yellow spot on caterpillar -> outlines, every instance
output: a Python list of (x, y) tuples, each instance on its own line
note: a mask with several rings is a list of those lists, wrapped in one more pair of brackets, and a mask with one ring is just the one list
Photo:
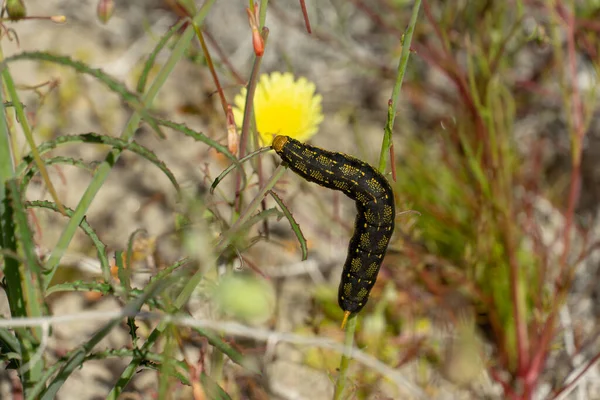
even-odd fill
[(368, 188), (369, 187), (375, 196), (383, 192), (383, 186), (374, 178), (372, 178), (367, 181)]
[(365, 232), (361, 234), (360, 239), (360, 243), (361, 247), (366, 248), (370, 247), (371, 243), (370, 238), (370, 236), (368, 232)]
[(341, 190), (343, 190), (345, 191), (349, 189), (348, 183), (344, 181), (334, 180), (333, 183), (335, 187)]
[(303, 150), (302, 154), (305, 158), (312, 159), (316, 154), (316, 152), (310, 150), (310, 149), (307, 148)]
[[(361, 204), (365, 205), (369, 202), (370, 198), (368, 196), (361, 192), (359, 192), (356, 194), (356, 198)], [(358, 185), (357, 182), (356, 184)]]
[(272, 148), (278, 153), (282, 151), (284, 146), (288, 141), (289, 138), (287, 136), (277, 135), (273, 140), (272, 144)]
[[(369, 278), (374, 277), (377, 272), (378, 267), (378, 263), (374, 262), (369, 265), (365, 273), (365, 275)], [(371, 282), (372, 281), (369, 281), (369, 285)]]
[(305, 174), (309, 173), (306, 165), (304, 162), (297, 162), (295, 165), (296, 168), (301, 171)]
[[(316, 170), (311, 170), (310, 172), (310, 176), (316, 179), (316, 180), (321, 182), (324, 181), (324, 177), (322, 173), (320, 171)], [(328, 183), (327, 181), (326, 183)]]
[(386, 205), (384, 206), (383, 215), (383, 219), (385, 224), (391, 224), (392, 222), (393, 209), (392, 208), (390, 205)]
[[(362, 267), (362, 260), (361, 262), (360, 258), (353, 258), (351, 262), (351, 267), (350, 271), (355, 273), (359, 271)], [(350, 277), (350, 274), (347, 275)]]
[(378, 251), (379, 250), (383, 250), (387, 247), (389, 240), (390, 239), (386, 236), (387, 237), (382, 237), (380, 241), (377, 244)]
[(317, 162), (324, 166), (330, 167), (336, 163), (335, 161), (323, 155), (319, 155), (316, 159)]
[(343, 287), (343, 291), (346, 296), (350, 296), (352, 291), (352, 284), (350, 283), (345, 283)]
[(375, 225), (379, 222), (378, 219), (371, 210), (366, 210), (364, 214), (364, 216), (367, 222), (373, 225)]
[(359, 292), (358, 292), (356, 296), (359, 300), (363, 300), (368, 294), (368, 290), (364, 288), (361, 288)]
[(351, 177), (363, 175), (364, 177), (364, 173), (357, 168), (347, 164), (343, 164), (340, 169), (342, 173), (346, 176)]

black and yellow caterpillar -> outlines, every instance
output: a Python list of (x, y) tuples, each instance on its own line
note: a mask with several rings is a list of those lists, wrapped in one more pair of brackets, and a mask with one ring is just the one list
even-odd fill
[(345, 312), (342, 324), (342, 329), (351, 313), (359, 312), (366, 304), (370, 291), (374, 285), (389, 242), (394, 229), (395, 215), (394, 195), (390, 185), (384, 176), (367, 163), (345, 154), (332, 152), (302, 143), (287, 136), (278, 135), (273, 140), (272, 147), (292, 171), (307, 180), (328, 188), (341, 191), (356, 202), (358, 212), (355, 223), (355, 229), (349, 244), (348, 254), (344, 266), (338, 293), (338, 304)]

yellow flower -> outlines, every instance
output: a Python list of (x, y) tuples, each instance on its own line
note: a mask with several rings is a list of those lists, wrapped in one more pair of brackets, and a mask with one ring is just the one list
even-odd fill
[[(292, 73), (283, 73), (275, 72), (269, 75), (263, 74), (260, 78), (254, 96), (254, 110), (258, 132), (263, 145), (270, 145), (274, 135), (285, 135), (304, 142), (309, 139), (316, 133), (323, 118), (321, 103), (322, 97), (315, 94), (315, 85), (302, 76), (296, 82)], [(242, 125), (245, 101), (247, 91), (244, 87), (234, 100), (235, 106), (233, 110), (235, 121), (238, 128)]]

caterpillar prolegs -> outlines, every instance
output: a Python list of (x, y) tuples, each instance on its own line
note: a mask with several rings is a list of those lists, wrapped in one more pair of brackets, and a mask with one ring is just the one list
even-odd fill
[(393, 191), (386, 178), (369, 164), (348, 155), (329, 151), (305, 144), (286, 136), (277, 135), (273, 140), (272, 147), (292, 171), (307, 180), (328, 188), (341, 191), (356, 202), (357, 212), (354, 232), (350, 240), (347, 258), (345, 262), (338, 292), (338, 304), (345, 312), (342, 328), (350, 315), (359, 311), (365, 306), (371, 290), (374, 285), (389, 242), (394, 229), (395, 209)]

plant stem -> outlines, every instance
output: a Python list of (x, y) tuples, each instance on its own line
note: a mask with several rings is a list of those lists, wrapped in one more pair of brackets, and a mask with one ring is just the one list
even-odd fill
[(345, 387), (347, 373), (351, 357), (352, 357), (351, 350), (353, 347), (354, 335), (357, 323), (357, 314), (352, 314), (349, 318), (346, 325), (344, 345), (345, 349), (340, 362), (339, 373), (336, 383), (333, 400), (341, 400)]
[(402, 50), (398, 68), (398, 72), (395, 84), (393, 89), (391, 98), (388, 104), (388, 110), (387, 121), (384, 130), (384, 138), (382, 144), (378, 168), (380, 172), (384, 173), (386, 168), (388, 155), (390, 149), (392, 145), (392, 132), (396, 114), (396, 108), (398, 99), (410, 54), (410, 48), (413, 34), (422, 0), (416, 0), (412, 12), (410, 22), (402, 40)]

